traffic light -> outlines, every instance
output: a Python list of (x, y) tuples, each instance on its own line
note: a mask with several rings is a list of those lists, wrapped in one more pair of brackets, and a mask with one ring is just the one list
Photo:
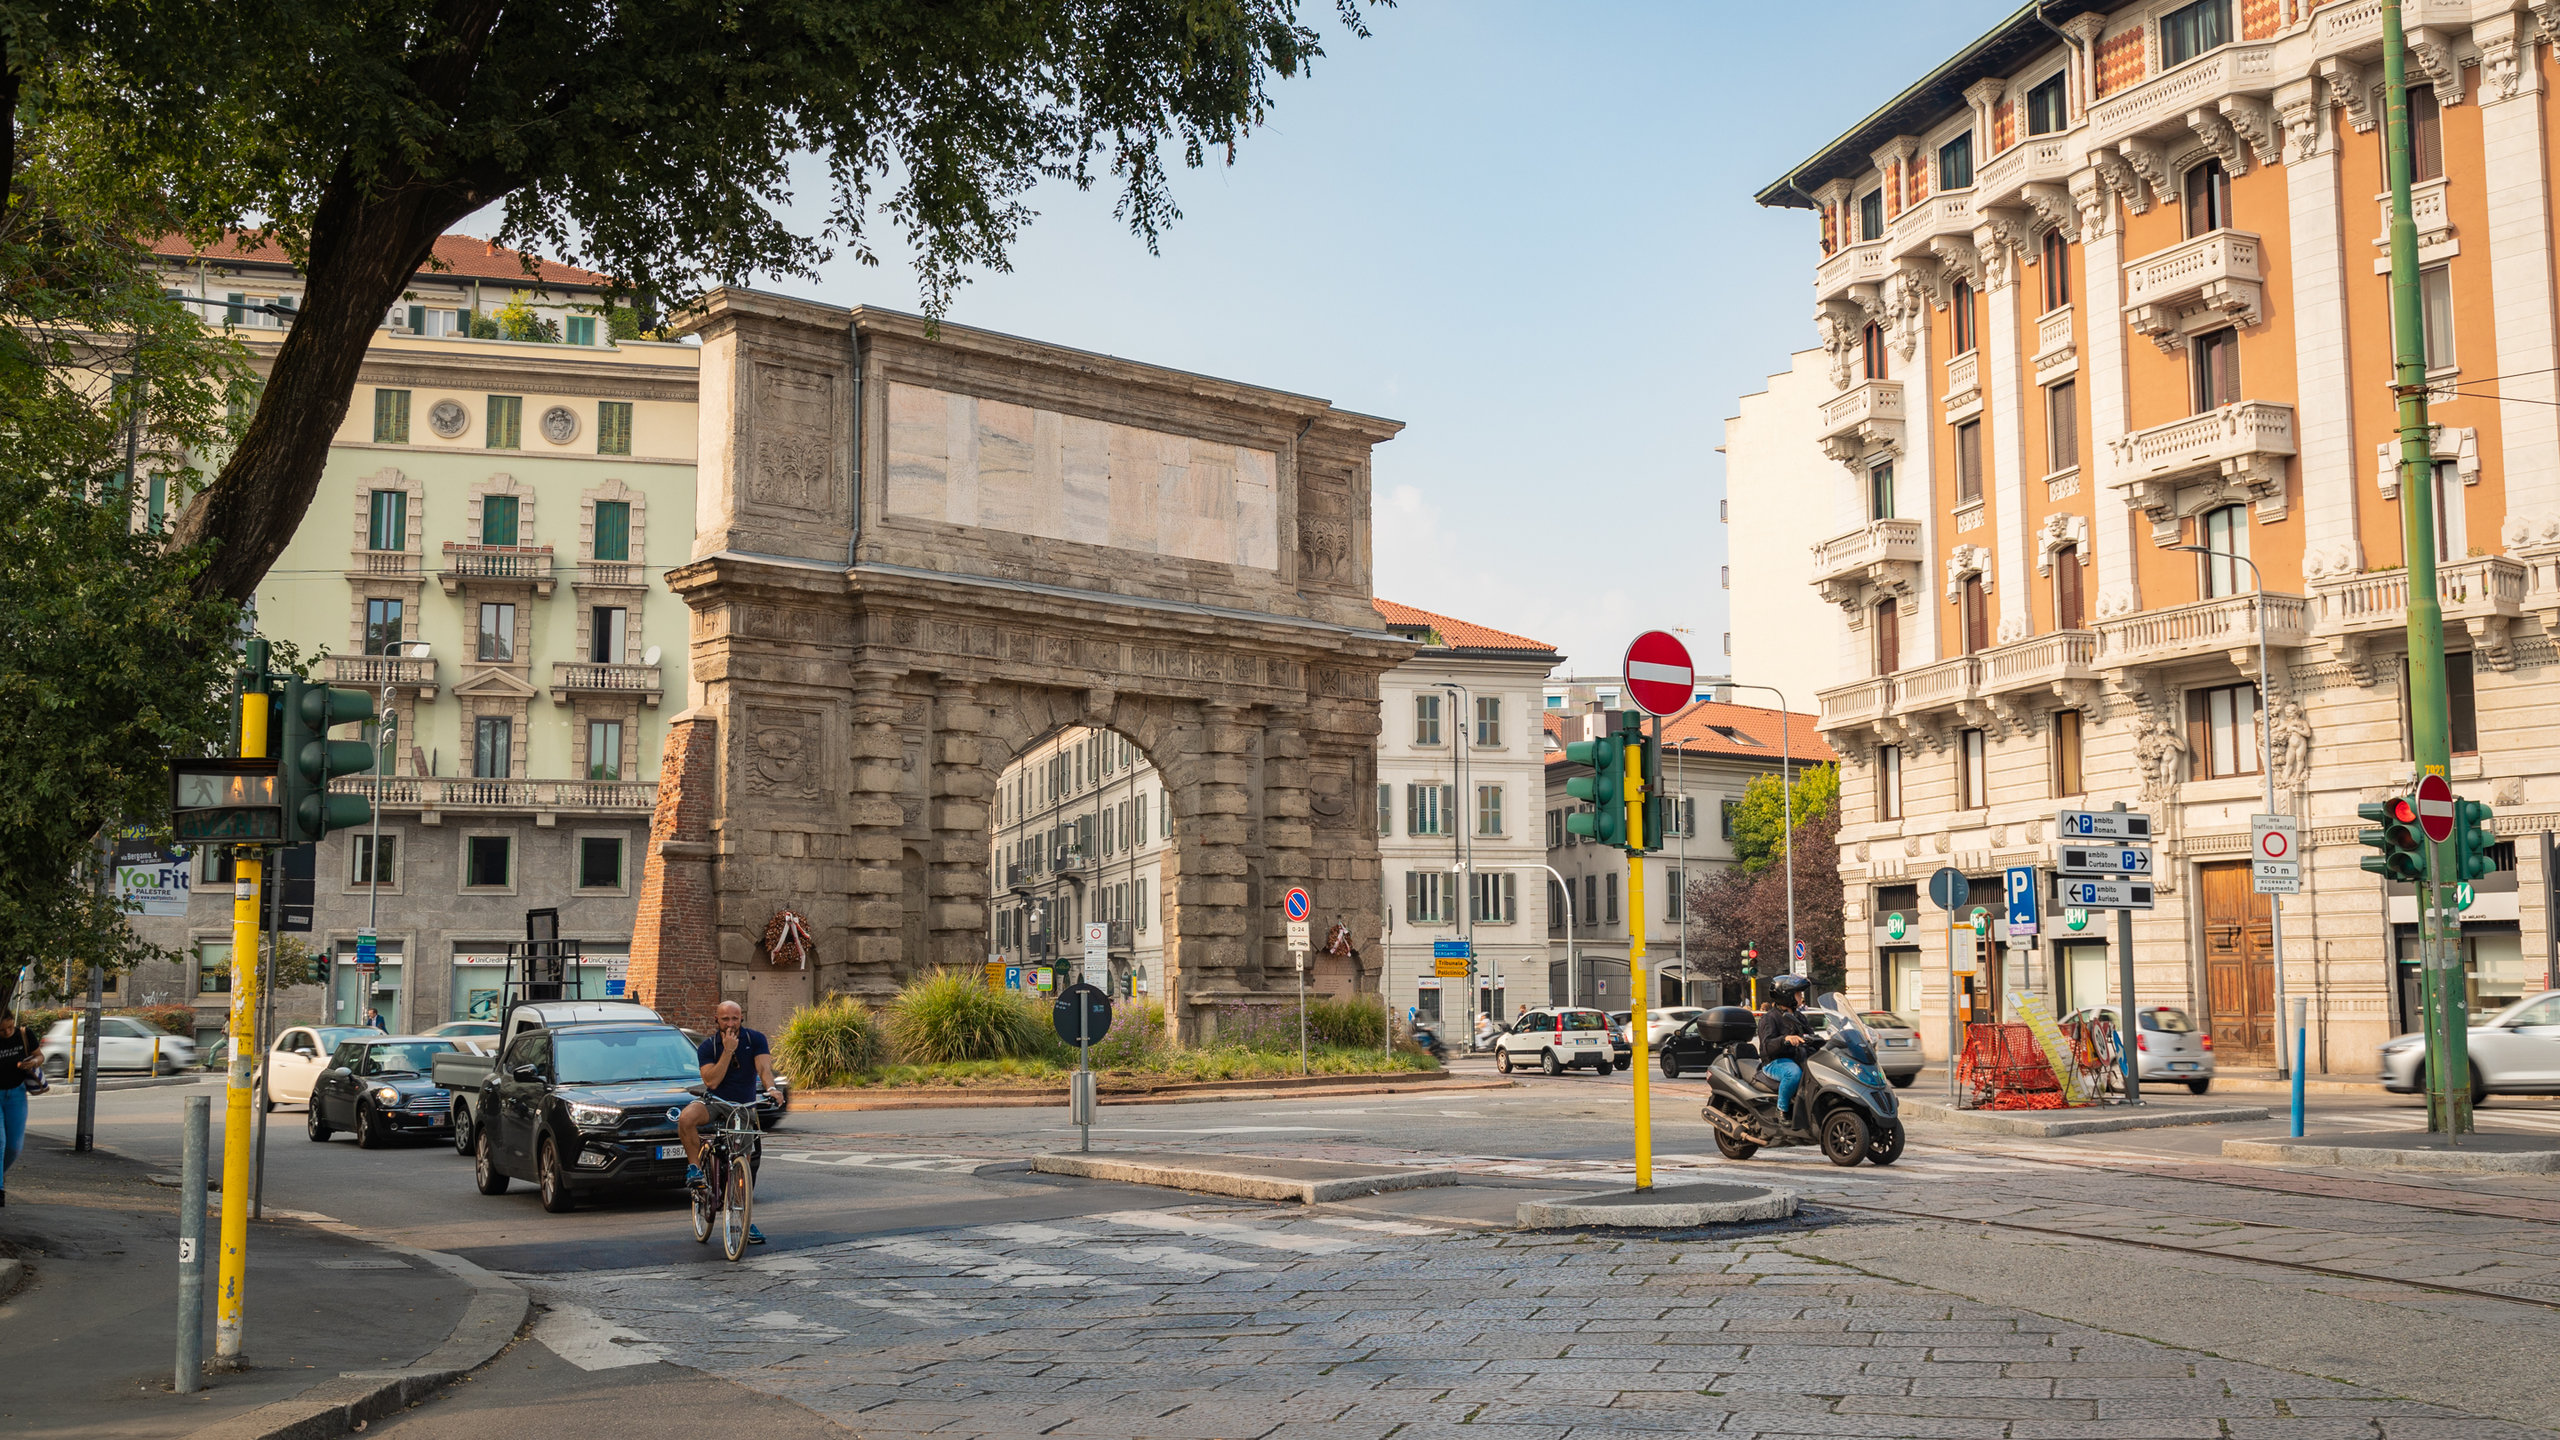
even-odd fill
[(1745, 948), (1742, 952), (1742, 974), (1747, 979), (1755, 977), (1758, 954), (1756, 948)]
[(327, 738), (332, 727), (374, 719), (373, 698), (362, 691), (334, 688), (293, 680), (287, 682), (279, 754), (284, 780), (287, 841), (294, 844), (315, 843), (331, 830), (362, 825), (372, 820), (371, 803), (361, 795), (331, 795), (328, 785), (333, 777), (370, 770), (378, 761), (373, 747), (364, 741), (338, 741)]
[(326, 986), (330, 981), (331, 963), (328, 953), (315, 951), (306, 955), (306, 984)]
[(2452, 838), (2455, 862), (2451, 880), (2472, 881), (2486, 877), (2497, 868), (2491, 852), (2498, 842), (2491, 825), (2493, 810), (2487, 803), (2461, 798), (2455, 805), (2455, 832)]
[(1613, 732), (1596, 739), (1570, 743), (1564, 748), (1567, 761), (1591, 767), (1591, 774), (1568, 779), (1566, 787), (1569, 796), (1589, 803), (1590, 810), (1565, 817), (1566, 830), (1609, 846), (1624, 846), (1628, 839), (1626, 805), (1625, 740)]
[(2358, 842), (2379, 852), (2360, 859), (2359, 868), (2392, 881), (2415, 882), (2425, 877), (2424, 839), (2414, 801), (2405, 796), (2358, 805), (2358, 817), (2381, 827), (2359, 831)]
[(1642, 833), (1635, 848), (1648, 852), (1658, 851), (1663, 848), (1666, 806), (1677, 802), (1666, 794), (1661, 782), (1660, 747), (1658, 739), (1638, 731), (1641, 738), (1636, 748), (1640, 764), (1642, 807)]

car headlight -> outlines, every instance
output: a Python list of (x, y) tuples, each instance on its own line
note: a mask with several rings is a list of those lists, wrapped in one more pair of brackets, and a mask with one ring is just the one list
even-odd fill
[(400, 1092), (392, 1087), (385, 1086), (374, 1089), (373, 1095), (376, 1100), (388, 1104), (396, 1103), (400, 1098)]
[(567, 1112), (572, 1124), (584, 1128), (610, 1128), (618, 1126), (623, 1117), (623, 1112), (616, 1108), (573, 1103), (567, 1106)]

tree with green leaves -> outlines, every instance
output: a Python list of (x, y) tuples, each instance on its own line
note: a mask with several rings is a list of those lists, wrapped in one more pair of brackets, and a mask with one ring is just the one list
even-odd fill
[(9, 756), (11, 782), (0, 795), (0, 1001), (22, 967), (33, 969), (35, 994), (57, 994), (94, 964), (118, 971), (151, 954), (99, 886), (100, 838), (121, 824), (154, 822), (167, 808), (167, 756), (216, 750), (228, 725), (224, 688), (242, 615), (237, 604), (201, 592), (205, 546), (170, 546), (149, 521), (153, 487), (172, 505), (201, 477), (193, 458), (229, 443), (228, 403), (250, 376), (242, 352), (162, 295), (133, 236), (160, 219), (147, 195), (128, 188), (93, 134), (65, 127), (12, 139), (13, 186), (0, 210), (0, 752)]
[[(1750, 781), (1733, 817), (1732, 838), (1739, 868), (1754, 874), (1772, 867), (1784, 847), (1789, 789), (1776, 774), (1758, 776)], [(1792, 790), (1793, 819), (1798, 829), (1837, 811), (1839, 794), (1838, 765), (1824, 762), (1795, 769)]]
[[(61, 30), (63, 48), (18, 90), (22, 125), (69, 125), (114, 138), (119, 162), (169, 196), (199, 241), (244, 223), (268, 230), (307, 277), (307, 294), (238, 445), (176, 532), (181, 546), (216, 545), (196, 584), (204, 594), (245, 599), (301, 523), (375, 330), (443, 232), (489, 205), (503, 204), (500, 240), (615, 275), (630, 291), (671, 300), (748, 277), (807, 277), (839, 247), (870, 263), (875, 215), (903, 231), (936, 315), (971, 268), (1001, 269), (1030, 212), (1023, 196), (1044, 178), (1090, 186), (1106, 172), (1119, 191), (1118, 214), (1148, 244), (1174, 218), (1167, 152), (1194, 168), (1234, 150), (1269, 111), (1273, 79), (1301, 74), (1323, 51), (1297, 0), (737, 0), (727, 4), (466, 0), (92, 0), (65, 12), (28, 10)], [(785, 219), (793, 159), (806, 153), (822, 159), (830, 195), (813, 234)], [(1361, 0), (1334, 0), (1342, 22), (1360, 33)]]

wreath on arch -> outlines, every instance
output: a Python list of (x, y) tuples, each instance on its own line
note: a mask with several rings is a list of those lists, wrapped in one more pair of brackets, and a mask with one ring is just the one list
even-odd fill
[(809, 968), (814, 958), (814, 943), (805, 917), (793, 910), (786, 908), (776, 912), (769, 922), (763, 940), (769, 963), (776, 967)]

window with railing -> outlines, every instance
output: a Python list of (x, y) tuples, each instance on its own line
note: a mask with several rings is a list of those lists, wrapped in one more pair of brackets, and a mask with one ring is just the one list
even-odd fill
[(1965, 809), (1987, 808), (1986, 744), (1984, 730), (1973, 728), (1960, 731), (1957, 749), (1959, 807)]
[(487, 779), (502, 779), (512, 777), (512, 720), (505, 717), (481, 716), (475, 718), (474, 735), (473, 777)]
[(2188, 169), (2183, 178), (2184, 230), (2189, 239), (2230, 227), (2232, 214), (2229, 176), (2220, 159), (2208, 159)]
[(1884, 196), (1881, 188), (1863, 194), (1858, 201), (1858, 237), (1861, 242), (1877, 240), (1882, 236), (1884, 228)]
[(1975, 293), (1968, 282), (1958, 279), (1951, 287), (1948, 309), (1950, 325), (1950, 353), (1956, 355), (1970, 354), (1977, 346), (1975, 306)]
[(630, 559), (630, 533), (631, 507), (628, 501), (596, 501), (593, 508), (593, 558), (598, 561), (625, 562)]
[(493, 547), (513, 547), (518, 544), (520, 504), (518, 497), (511, 495), (486, 495), (482, 499), (480, 544)]
[(621, 777), (623, 726), (621, 721), (594, 720), (588, 723), (587, 758), (587, 778), (592, 781), (618, 781)]
[(2051, 771), (2054, 799), (2085, 794), (2083, 759), (2082, 713), (2075, 709), (2061, 709), (2051, 714)]
[(1898, 745), (1878, 746), (1876, 766), (1878, 789), (1878, 819), (1883, 820), (1898, 820), (1903, 816), (1902, 751)]
[(363, 653), (368, 656), (383, 656), (395, 654), (403, 633), (404, 601), (397, 598), (375, 598), (366, 600), (366, 612)]
[(2069, 268), (2069, 240), (2057, 229), (2046, 232), (2039, 249), (2040, 288), (2043, 313), (2049, 313), (2071, 303), (2071, 290)]

